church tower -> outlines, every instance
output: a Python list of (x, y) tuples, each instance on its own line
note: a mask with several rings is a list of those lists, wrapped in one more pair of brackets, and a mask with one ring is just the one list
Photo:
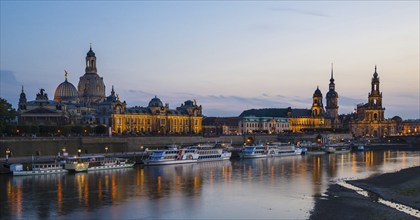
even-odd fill
[(332, 118), (337, 118), (338, 116), (338, 94), (335, 90), (335, 85), (333, 75), (333, 66), (331, 66), (331, 77), (329, 86), (329, 90), (326, 95), (326, 102), (327, 100), (326, 111), (327, 115), (331, 117)]
[(19, 100), (18, 107), (18, 111), (26, 110), (26, 102), (27, 104), (26, 94), (24, 93), (24, 89), (22, 84), (22, 89)]
[(313, 102), (311, 110), (312, 110), (312, 116), (315, 117), (319, 117), (324, 115), (324, 112), (322, 100), (322, 94), (318, 86), (313, 95)]
[(366, 112), (367, 116), (370, 121), (384, 121), (384, 114), (385, 108), (382, 108), (382, 94), (380, 91), (379, 87), (380, 83), (377, 71), (377, 68), (375, 64), (375, 71), (373, 75), (373, 77), (371, 81), (371, 91), (368, 96), (368, 104)]
[(82, 105), (87, 106), (95, 105), (99, 103), (104, 101), (105, 97), (105, 86), (102, 78), (97, 73), (96, 62), (96, 58), (95, 54), (92, 49), (91, 47), (87, 54), (86, 59), (86, 63), (85, 74), (80, 78), (78, 86), (79, 100)]

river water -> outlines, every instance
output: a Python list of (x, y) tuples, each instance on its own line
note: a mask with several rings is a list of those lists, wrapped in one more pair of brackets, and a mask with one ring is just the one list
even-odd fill
[(307, 219), (314, 206), (315, 198), (320, 197), (335, 180), (362, 178), (420, 165), (420, 152), (402, 151), (368, 151), (366, 152), (352, 152), (343, 154), (294, 156), (278, 158), (238, 160), (179, 165), (172, 165), (148, 167), (138, 166), (129, 169), (97, 171), (86, 173), (17, 177), (6, 175), (0, 175), (0, 219), (200, 219)]

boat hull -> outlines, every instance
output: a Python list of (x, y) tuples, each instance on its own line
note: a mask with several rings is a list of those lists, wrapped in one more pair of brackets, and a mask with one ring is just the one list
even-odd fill
[(62, 169), (59, 169), (55, 170), (46, 170), (28, 171), (16, 171), (12, 172), (14, 176), (22, 176), (35, 175), (39, 175), (56, 174), (63, 174), (68, 173), (68, 170)]
[(162, 165), (166, 165), (181, 164), (192, 163), (196, 163), (199, 161), (197, 160), (172, 160), (160, 161), (144, 160), (143, 163), (143, 165), (147, 166)]
[(131, 164), (120, 164), (108, 165), (98, 166), (90, 167), (89, 166), (88, 171), (90, 171), (104, 170), (117, 169), (132, 168), (134, 166), (134, 162), (133, 164), (129, 163)]

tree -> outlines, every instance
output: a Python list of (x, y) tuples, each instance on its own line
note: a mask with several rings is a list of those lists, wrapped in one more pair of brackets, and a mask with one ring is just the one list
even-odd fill
[(16, 111), (12, 106), (11, 104), (7, 102), (8, 101), (0, 97), (0, 133), (5, 133), (6, 131), (6, 126), (12, 122), (16, 117)]

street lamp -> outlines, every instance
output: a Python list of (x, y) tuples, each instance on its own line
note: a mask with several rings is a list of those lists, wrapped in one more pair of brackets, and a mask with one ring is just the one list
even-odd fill
[(78, 148), (77, 152), (78, 150), (78, 156), (80, 157), (81, 152), (81, 148)]
[(9, 155), (10, 157), (11, 152), (9, 148), (7, 148), (6, 151), (6, 163), (8, 163)]
[(105, 148), (106, 154), (107, 154), (108, 149), (109, 149), (107, 145)]

